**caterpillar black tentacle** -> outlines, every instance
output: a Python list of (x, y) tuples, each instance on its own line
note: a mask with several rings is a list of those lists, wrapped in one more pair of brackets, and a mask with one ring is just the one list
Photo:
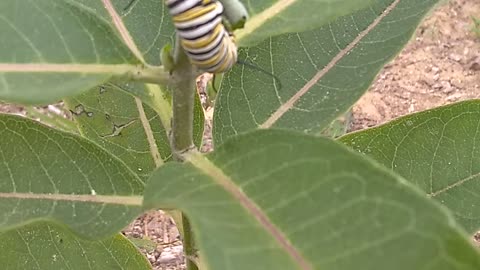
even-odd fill
[(246, 60), (237, 59), (237, 64), (243, 65), (256, 70), (260, 71), (260, 72), (272, 77), (275, 81), (280, 89), (282, 88), (282, 84), (280, 78), (272, 73), (264, 69), (253, 63)]

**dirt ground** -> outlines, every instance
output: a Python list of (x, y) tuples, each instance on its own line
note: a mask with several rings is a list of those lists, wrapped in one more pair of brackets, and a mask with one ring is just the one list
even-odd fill
[[(371, 88), (358, 102), (353, 108), (353, 119), (349, 130), (357, 130), (378, 125), (400, 116), (467, 99), (480, 98), (480, 37), (475, 35), (472, 29), (473, 25), (472, 15), (480, 19), (480, 0), (452, 0), (443, 4), (427, 18), (417, 31), (416, 35), (407, 47), (389, 64), (380, 73)], [(123, 233), (137, 244), (156, 270), (172, 270), (185, 269), (184, 259), (179, 234), (172, 219), (160, 211), (151, 211), (141, 216), (125, 229)], [(0, 104), (0, 112), (20, 114), (27, 113), (22, 107)], [(206, 123), (207, 134), (211, 129), (212, 108), (207, 106), (206, 111), (207, 117), (211, 120)], [(203, 151), (211, 151), (211, 136), (206, 135)], [(44, 111), (58, 113), (55, 108), (50, 106), (42, 109)]]
[(179, 233), (172, 218), (167, 215), (161, 210), (148, 212), (139, 217), (122, 232), (125, 235), (130, 239), (143, 239), (147, 241), (144, 243), (137, 244), (150, 262), (155, 270), (176, 270), (185, 269), (185, 260), (183, 253), (182, 243), (180, 239)]
[(427, 18), (419, 28), (414, 38), (392, 62), (384, 67), (369, 91), (361, 98), (353, 108), (353, 121), (351, 130), (362, 129), (387, 122), (394, 118), (416, 112), (467, 99), (480, 98), (480, 38), (474, 34), (472, 16), (480, 17), (480, 0), (454, 0), (443, 4)]

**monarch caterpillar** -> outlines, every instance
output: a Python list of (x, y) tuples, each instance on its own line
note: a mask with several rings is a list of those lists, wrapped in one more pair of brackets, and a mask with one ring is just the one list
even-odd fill
[[(191, 62), (204, 71), (216, 74), (225, 72), (232, 68), (234, 64), (240, 64), (257, 70), (267, 75), (272, 76), (281, 88), (281, 83), (279, 78), (273, 74), (247, 61), (237, 60), (237, 47), (233, 35), (227, 30), (222, 17), (225, 16), (227, 20), (227, 25), (235, 29), (242, 28), (248, 17), (248, 13), (243, 5), (239, 0), (165, 0), (165, 3), (168, 8), (173, 20), (177, 33), (180, 38), (180, 42)], [(171, 46), (165, 46), (161, 53), (162, 63), (166, 65), (174, 60), (171, 57)], [(124, 11), (130, 10), (138, 0), (131, 0)], [(224, 10), (222, 2), (226, 4)]]
[(182, 46), (193, 65), (204, 71), (214, 73), (222, 73), (229, 70), (237, 61), (237, 47), (233, 36), (225, 27), (222, 21), (223, 5), (219, 2), (215, 0), (164, 0), (173, 18), (174, 24)]

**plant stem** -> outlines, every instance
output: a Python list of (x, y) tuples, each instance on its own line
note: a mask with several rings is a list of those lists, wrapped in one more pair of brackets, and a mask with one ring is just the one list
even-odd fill
[[(171, 146), (173, 155), (176, 160), (184, 160), (183, 155), (196, 147), (193, 142), (194, 105), (196, 90), (196, 70), (191, 64), (182, 47), (178, 36), (177, 36), (174, 59), (175, 65), (171, 77), (170, 85), (172, 89), (173, 98), (172, 107), (173, 111), (171, 141)], [(181, 219), (180, 229), (183, 233), (183, 241), (187, 270), (199, 270), (194, 259), (197, 257), (191, 228), (189, 222), (182, 212)]]
[(182, 215), (182, 225), (183, 237), (184, 251), (186, 259), (186, 269), (189, 270), (199, 270), (199, 260), (197, 259), (198, 255), (195, 248), (195, 244), (192, 230), (189, 221), (184, 214), (183, 212)]
[(174, 158), (178, 160), (183, 160), (182, 154), (194, 148), (193, 137), (194, 104), (194, 100), (196, 92), (195, 84), (196, 80), (196, 70), (190, 63), (188, 58), (180, 44), (180, 42), (177, 37), (174, 60), (175, 58), (175, 67), (171, 77), (171, 84), (173, 95), (173, 114), (172, 125), (171, 144)]

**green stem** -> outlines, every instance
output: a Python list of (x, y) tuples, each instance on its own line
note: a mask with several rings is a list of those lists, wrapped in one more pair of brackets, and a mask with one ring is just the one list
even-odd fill
[[(177, 36), (174, 59), (174, 68), (171, 77), (170, 86), (172, 89), (173, 98), (172, 107), (173, 111), (171, 141), (171, 146), (173, 155), (176, 160), (184, 160), (183, 155), (196, 147), (193, 142), (194, 105), (196, 90), (196, 70), (191, 64), (180, 43), (178, 36)], [(196, 252), (190, 223), (182, 212), (180, 229), (183, 233), (183, 241), (187, 270), (199, 270), (195, 259), (197, 255)]]
[(170, 76), (169, 72), (165, 70), (163, 66), (138, 66), (137, 68), (131, 71), (126, 75), (130, 80), (154, 84), (165, 85), (169, 84)]
[(183, 237), (184, 251), (186, 259), (186, 269), (189, 270), (199, 270), (199, 268), (198, 268), (200, 264), (198, 259), (198, 255), (195, 248), (195, 244), (193, 234), (193, 232), (189, 221), (183, 213), (182, 214), (182, 225)]
[(197, 270), (201, 269), (201, 263), (196, 250), (195, 247), (193, 233), (189, 220), (186, 218), (185, 214), (180, 211), (176, 210), (165, 210), (173, 219), (176, 225), (183, 240), (184, 249), (184, 253), (186, 258), (187, 270)]
[(175, 67), (171, 76), (171, 84), (173, 95), (173, 111), (172, 128), (171, 141), (172, 149), (175, 159), (179, 160), (183, 160), (182, 155), (195, 147), (193, 141), (194, 102), (196, 91), (195, 85), (196, 79), (196, 70), (190, 63), (177, 37), (175, 52)]

